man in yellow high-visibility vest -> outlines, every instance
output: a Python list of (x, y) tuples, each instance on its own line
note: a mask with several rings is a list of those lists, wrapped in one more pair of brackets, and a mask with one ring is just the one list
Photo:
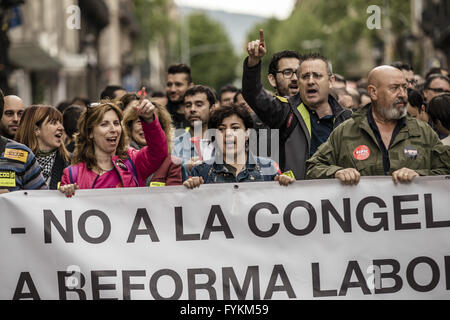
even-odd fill
[(267, 52), (266, 44), (263, 31), (260, 30), (260, 39), (250, 42), (247, 49), (249, 55), (244, 62), (243, 84), (242, 89), (244, 98), (262, 121), (272, 129), (280, 129), (280, 166), (283, 171), (291, 171), (297, 180), (303, 180), (306, 175), (306, 161), (313, 155), (320, 145), (326, 141), (333, 130), (341, 123), (351, 116), (351, 111), (343, 109), (336, 100), (330, 94), (330, 90), (334, 82), (331, 63), (324, 57), (318, 54), (301, 55), (299, 68), (297, 74), (300, 93), (288, 98), (278, 96), (274, 97), (265, 91), (261, 82), (261, 61)]

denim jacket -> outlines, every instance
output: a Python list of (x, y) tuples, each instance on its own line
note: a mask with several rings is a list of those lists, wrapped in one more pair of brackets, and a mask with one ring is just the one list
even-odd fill
[(268, 181), (273, 181), (276, 175), (282, 174), (276, 162), (270, 159), (261, 157), (256, 157), (249, 153), (249, 155), (247, 163), (241, 172), (236, 175), (223, 164), (220, 164), (215, 162), (211, 164), (205, 163), (193, 168), (191, 172), (191, 176), (202, 176), (205, 184), (220, 183), (240, 183), (245, 182)]

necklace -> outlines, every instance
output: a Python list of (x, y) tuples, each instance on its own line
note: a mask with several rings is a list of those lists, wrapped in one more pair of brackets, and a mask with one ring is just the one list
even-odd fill
[(106, 170), (102, 168), (98, 165), (97, 164), (95, 168), (98, 169), (98, 173), (99, 175), (103, 175), (103, 174), (108, 172), (112, 170), (113, 169)]

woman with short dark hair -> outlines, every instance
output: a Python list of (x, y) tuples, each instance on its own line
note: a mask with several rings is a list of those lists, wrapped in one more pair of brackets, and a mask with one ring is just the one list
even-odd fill
[(216, 130), (215, 145), (216, 149), (215, 158), (213, 163), (204, 163), (192, 169), (190, 178), (184, 182), (184, 186), (191, 189), (198, 187), (202, 184), (221, 183), (232, 183), (266, 181), (278, 181), (282, 185), (288, 185), (296, 181), (295, 179), (282, 175), (277, 164), (271, 159), (254, 156), (249, 150), (249, 129), (253, 128), (253, 121), (251, 116), (245, 107), (235, 104), (228, 106), (224, 106), (215, 110), (210, 119), (208, 127)]

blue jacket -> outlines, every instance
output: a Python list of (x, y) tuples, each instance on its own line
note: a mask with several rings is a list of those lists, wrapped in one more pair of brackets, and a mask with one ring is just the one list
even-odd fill
[(268, 181), (273, 181), (276, 175), (282, 174), (281, 173), (277, 163), (271, 159), (260, 157), (256, 157), (250, 154), (246, 165), (242, 171), (237, 176), (223, 164), (219, 164), (215, 162), (211, 164), (205, 163), (202, 164), (193, 168), (191, 172), (191, 176), (202, 176), (205, 184), (220, 183), (240, 183), (245, 182)]
[(41, 168), (32, 151), (27, 146), (5, 138), (0, 135), (0, 189), (8, 189), (9, 191), (28, 190), (47, 190), (48, 187), (41, 172)]
[[(185, 133), (175, 138), (173, 148), (172, 155), (177, 157), (181, 159), (181, 163), (182, 181), (185, 181), (192, 175), (187, 168), (186, 164), (191, 158), (199, 156), (196, 148), (195, 147), (194, 143), (190, 142), (192, 137), (190, 131), (186, 131)], [(209, 160), (213, 157), (215, 152), (213, 144), (209, 143), (206, 148), (207, 150), (201, 151), (204, 152), (203, 156), (206, 156)]]

